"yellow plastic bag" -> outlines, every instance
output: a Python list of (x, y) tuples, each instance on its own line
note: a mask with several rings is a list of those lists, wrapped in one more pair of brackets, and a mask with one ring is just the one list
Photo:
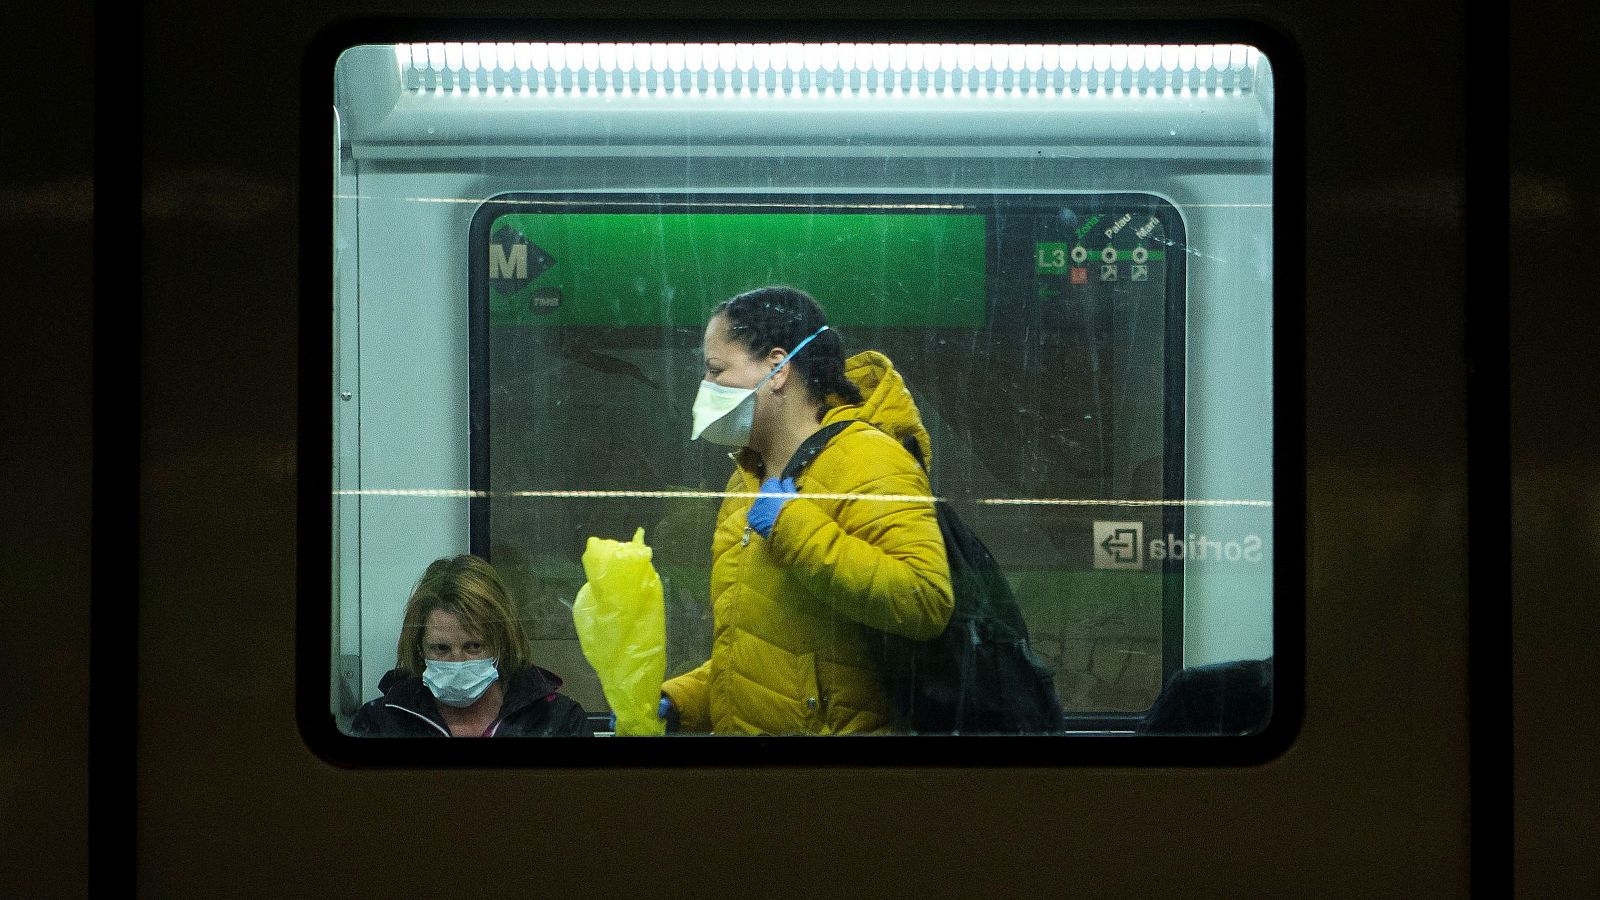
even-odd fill
[(641, 526), (629, 543), (589, 536), (582, 561), (588, 582), (580, 588), (573, 606), (573, 616), (583, 652), (599, 676), (605, 696), (616, 718), (615, 733), (619, 736), (664, 735), (666, 726), (657, 713), (666, 664), (663, 588), (651, 561), (653, 550), (644, 543), (644, 530)]

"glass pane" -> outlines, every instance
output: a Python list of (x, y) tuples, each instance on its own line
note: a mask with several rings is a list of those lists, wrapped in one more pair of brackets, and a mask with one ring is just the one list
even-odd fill
[[(1270, 714), (1272, 637), (1272, 119), (1270, 66), (1254, 49), (1238, 46), (668, 45), (377, 44), (348, 49), (338, 64), (335, 205), (335, 716), (355, 733), (480, 733), (611, 734), (619, 687), (574, 624), (589, 537), (628, 541), (641, 526), (661, 585), (666, 695), (696, 708), (672, 711), (683, 732), (808, 734), (945, 732), (928, 713), (939, 689), (959, 685), (963, 733), (1015, 730), (970, 710), (1001, 710), (1041, 684), (1061, 707), (1049, 731), (1064, 735), (1257, 732)], [(863, 381), (863, 403), (794, 390), (822, 419), (858, 419), (895, 438), (887, 449), (844, 431), (820, 453), (817, 472), (878, 472), (889, 496), (869, 477), (830, 500), (803, 474), (769, 535), (742, 531), (768, 460), (729, 455), (743, 445), (783, 457), (803, 436), (778, 410), (773, 383), (727, 375), (722, 388), (757, 389), (752, 432), (733, 447), (689, 439), (697, 402), (706, 402), (708, 319), (722, 301), (772, 285), (814, 296), (832, 334), (797, 352), (799, 332), (745, 351), (764, 368), (792, 354), (801, 376), (830, 354)], [(431, 562), (465, 554), (487, 563), (505, 594), (432, 625), (417, 586)], [(880, 647), (883, 625), (928, 590), (942, 637)], [(951, 553), (935, 516), (951, 509), (993, 558), (918, 569)], [(568, 722), (532, 728), (512, 707), (558, 684)], [(474, 636), (505, 660), (479, 695), (483, 665), (461, 647)], [(894, 378), (906, 386), (915, 414), (882, 412)], [(931, 462), (925, 478), (900, 439), (914, 433)], [(970, 656), (952, 656), (958, 627), (976, 636)], [(450, 624), (464, 625), (461, 641), (433, 641)], [(784, 519), (817, 527), (789, 535)]]

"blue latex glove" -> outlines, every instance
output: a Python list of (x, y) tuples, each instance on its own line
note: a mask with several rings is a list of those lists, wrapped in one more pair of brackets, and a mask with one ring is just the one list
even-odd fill
[(794, 479), (767, 478), (760, 486), (760, 494), (752, 505), (747, 515), (747, 524), (764, 538), (769, 538), (783, 505), (788, 502), (796, 491)]
[(667, 725), (666, 729), (669, 733), (678, 731), (680, 720), (679, 713), (671, 700), (663, 694), (658, 705), (658, 717), (666, 721)]

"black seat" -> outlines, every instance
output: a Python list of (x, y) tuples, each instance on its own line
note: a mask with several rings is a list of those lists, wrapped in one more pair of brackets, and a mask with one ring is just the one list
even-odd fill
[(1182, 669), (1172, 676), (1136, 730), (1140, 734), (1246, 734), (1261, 730), (1268, 723), (1272, 708), (1272, 657), (1261, 660), (1242, 660)]

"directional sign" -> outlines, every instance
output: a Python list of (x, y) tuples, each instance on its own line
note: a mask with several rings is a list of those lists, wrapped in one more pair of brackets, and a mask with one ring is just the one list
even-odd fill
[(1134, 521), (1093, 521), (1093, 564), (1095, 569), (1141, 569), (1143, 565), (1142, 523)]

